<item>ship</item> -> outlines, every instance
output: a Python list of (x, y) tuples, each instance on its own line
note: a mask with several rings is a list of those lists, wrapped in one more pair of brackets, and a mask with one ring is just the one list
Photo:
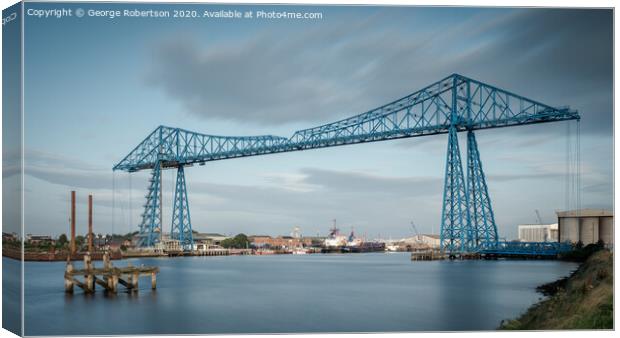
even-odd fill
[(391, 242), (385, 246), (385, 251), (388, 252), (395, 252), (400, 251), (400, 246), (392, 242)]
[(334, 219), (334, 223), (327, 238), (325, 239), (324, 244), (321, 250), (322, 253), (349, 253), (372, 252), (385, 251), (385, 244), (380, 242), (370, 241), (366, 241), (362, 238), (356, 237), (353, 228), (348, 237), (341, 235)]
[(336, 225), (336, 220), (334, 220), (333, 226), (330, 230), (328, 237), (324, 241), (323, 248), (322, 246), (321, 252), (324, 253), (338, 252), (342, 252), (342, 248), (347, 245), (347, 238), (340, 234), (339, 230)]
[(346, 245), (341, 248), (342, 253), (351, 252), (359, 252), (360, 249), (364, 243), (364, 242), (361, 238), (357, 238), (355, 235), (354, 231), (352, 228), (350, 235), (348, 236)]
[(355, 245), (348, 245), (343, 247), (342, 250), (343, 253), (351, 253), (374, 252), (383, 252), (386, 248), (385, 243), (374, 241), (360, 241), (355, 243)]
[(358, 250), (353, 252), (381, 252), (385, 251), (385, 243), (372, 241), (367, 241), (369, 242), (364, 242), (356, 249)]
[(353, 228), (349, 236), (348, 241), (346, 246), (342, 248), (342, 252), (349, 252), (353, 253), (366, 252), (377, 252), (385, 250), (385, 243), (377, 241), (367, 241), (361, 238), (357, 238), (354, 233)]
[(300, 247), (295, 249), (292, 251), (292, 254), (297, 255), (303, 255), (308, 253), (308, 250), (304, 248)]

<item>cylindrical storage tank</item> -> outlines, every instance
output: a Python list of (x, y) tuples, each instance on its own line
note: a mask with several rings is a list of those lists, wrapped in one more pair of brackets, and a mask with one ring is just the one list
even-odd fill
[(581, 241), (584, 245), (592, 244), (597, 242), (599, 237), (598, 233), (599, 223), (599, 217), (581, 217), (579, 237)]
[(600, 217), (599, 224), (599, 238), (606, 244), (612, 244), (614, 243), (613, 226), (613, 217), (607, 216), (603, 217)]
[(563, 217), (559, 219), (559, 224), (560, 242), (569, 241), (575, 243), (579, 241), (579, 219), (575, 217)]

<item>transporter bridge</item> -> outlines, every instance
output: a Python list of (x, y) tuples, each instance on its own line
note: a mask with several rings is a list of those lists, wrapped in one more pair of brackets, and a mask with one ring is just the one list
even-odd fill
[[(477, 130), (556, 122), (581, 119), (578, 112), (567, 107), (554, 107), (458, 74), (453, 74), (411, 94), (368, 111), (342, 120), (298, 131), (287, 137), (269, 135), (259, 136), (217, 136), (160, 125), (113, 167), (114, 171), (135, 172), (149, 170), (151, 174), (139, 231), (139, 246), (151, 247), (161, 240), (162, 227), (161, 178), (162, 170), (176, 169), (177, 173), (172, 215), (171, 238), (178, 240), (186, 250), (191, 250), (193, 241), (187, 189), (184, 171), (186, 167), (213, 161), (278, 153), (441, 134), (448, 134), (440, 238), (442, 251), (452, 254), (489, 250), (500, 247), (495, 218), (475, 134)], [(465, 174), (457, 135), (460, 131), (467, 134)]]

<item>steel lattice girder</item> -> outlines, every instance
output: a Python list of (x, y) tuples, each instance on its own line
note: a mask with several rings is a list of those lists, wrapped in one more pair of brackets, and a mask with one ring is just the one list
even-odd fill
[(471, 237), (470, 241), (472, 249), (487, 248), (496, 246), (498, 240), (497, 227), (495, 221), (487, 186), (486, 181), (474, 132), (469, 131), (467, 135), (467, 148), (468, 160), (467, 185), (470, 221), (471, 228), (469, 233)]
[(445, 174), (441, 227), (440, 236), (441, 250), (448, 252), (462, 252), (467, 251), (470, 246), (469, 241), (471, 237), (468, 233), (470, 230), (470, 220), (465, 181), (463, 175), (460, 152), (456, 128), (452, 127), (449, 132)]
[(217, 160), (351, 144), (446, 133), (452, 125), (459, 131), (474, 130), (578, 119), (580, 114), (568, 108), (555, 108), (484, 83), (457, 74), (453, 74), (414, 93), (370, 111), (346, 119), (316, 127), (297, 131), (289, 138), (268, 135), (264, 136), (218, 136), (202, 134), (178, 128), (160, 126), (129, 153), (124, 159), (114, 166), (113, 170), (134, 171), (152, 169), (157, 161), (161, 160), (164, 168)]
[(174, 202), (171, 229), (171, 239), (179, 240), (181, 247), (185, 250), (192, 250), (194, 244), (193, 239), (189, 206), (187, 195), (186, 183), (184, 171), (184, 166), (179, 166), (177, 170), (177, 177), (174, 198)]
[(477, 251), (482, 254), (494, 255), (537, 256), (554, 256), (572, 250), (572, 245), (566, 242), (562, 243), (558, 242), (499, 242), (494, 246)]
[(146, 202), (144, 206), (144, 211), (142, 215), (142, 220), (139, 227), (138, 246), (143, 247), (151, 247), (160, 241), (162, 227), (161, 222), (161, 167), (158, 163), (153, 169), (149, 182), (150, 182), (146, 197)]

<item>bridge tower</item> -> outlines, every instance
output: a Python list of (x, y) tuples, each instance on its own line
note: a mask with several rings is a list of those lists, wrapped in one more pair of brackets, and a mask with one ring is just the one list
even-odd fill
[(186, 183), (184, 171), (184, 167), (180, 165), (177, 170), (177, 175), (175, 191), (171, 231), (171, 239), (179, 240), (181, 247), (185, 250), (192, 250), (193, 246), (193, 238), (188, 200), (187, 195)]
[(139, 228), (138, 241), (137, 245), (140, 247), (150, 247), (161, 241), (162, 222), (161, 218), (162, 214), (161, 205), (162, 200), (161, 187), (161, 162), (157, 161), (152, 170), (151, 176), (149, 180), (149, 185), (147, 193), (145, 197), (146, 201), (142, 215), (142, 219)]
[(486, 249), (497, 246), (498, 240), (498, 234), (487, 186), (486, 181), (474, 132), (470, 130), (467, 134), (467, 146), (468, 164), (467, 185), (469, 208), (471, 231), (470, 233), (472, 237), (470, 242), (473, 249)]
[[(151, 176), (149, 180), (149, 186), (144, 206), (144, 210), (139, 228), (138, 243), (138, 247), (151, 247), (160, 242), (162, 238), (162, 178), (161, 174), (162, 170), (162, 161), (157, 161), (152, 170)], [(193, 246), (193, 239), (186, 184), (183, 164), (177, 167), (177, 176), (174, 196), (170, 238), (172, 239), (179, 240), (181, 247), (185, 250), (191, 250)]]
[(444, 182), (444, 189), (440, 241), (442, 250), (448, 252), (462, 252), (467, 250), (470, 245), (471, 236), (469, 232), (471, 231), (470, 222), (468, 196), (462, 168), (460, 152), (456, 127), (451, 126), (448, 135), (448, 144)]
[[(440, 237), (441, 249), (449, 253), (457, 253), (468, 252), (496, 246), (498, 241), (497, 228), (495, 221), (481, 160), (473, 128), (474, 122), (472, 106), (471, 80), (460, 76), (456, 75), (452, 78), (450, 117), (450, 124), (448, 132), (448, 141)], [(460, 127), (467, 130), (467, 180), (465, 183), (457, 134)]]

